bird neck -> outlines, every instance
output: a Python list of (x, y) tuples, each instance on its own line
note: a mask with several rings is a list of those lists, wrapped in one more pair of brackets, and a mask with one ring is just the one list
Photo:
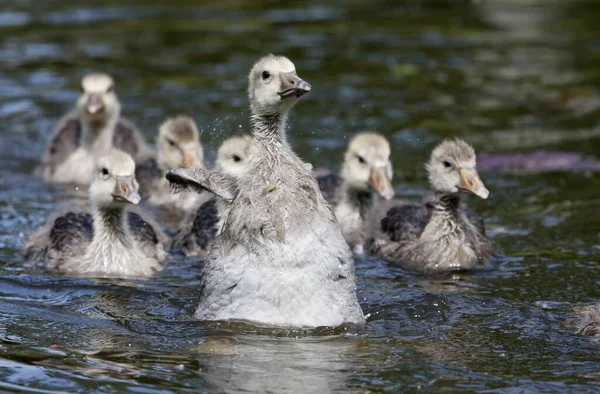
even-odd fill
[(113, 141), (114, 131), (118, 121), (119, 113), (117, 110), (107, 118), (100, 120), (83, 120), (82, 123), (81, 145), (87, 147), (91, 148), (92, 151), (106, 151), (112, 147)]
[(94, 233), (93, 242), (100, 242), (106, 245), (113, 245), (118, 244), (132, 247), (132, 240), (129, 232), (128, 219), (123, 207), (93, 207)]
[(432, 216), (435, 216), (437, 218), (441, 218), (448, 221), (457, 222), (460, 212), (460, 196), (456, 193), (436, 193), (433, 203), (433, 209)]
[(288, 144), (285, 130), (287, 122), (287, 113), (262, 114), (253, 112), (251, 116), (251, 122), (254, 139), (259, 145), (271, 147), (275, 146), (288, 147)]

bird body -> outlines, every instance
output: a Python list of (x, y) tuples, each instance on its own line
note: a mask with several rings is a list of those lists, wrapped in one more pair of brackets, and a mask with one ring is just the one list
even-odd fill
[(114, 92), (114, 80), (106, 74), (90, 74), (82, 79), (82, 87), (83, 93), (77, 103), (77, 110), (68, 114), (61, 119), (51, 134), (47, 147), (43, 155), (41, 163), (34, 172), (37, 176), (50, 183), (66, 183), (89, 184), (91, 180), (95, 159), (107, 153), (114, 147), (131, 155), (137, 163), (146, 160), (153, 155), (139, 130), (130, 122), (120, 116), (120, 104)]
[(121, 151), (114, 150), (97, 161), (94, 181), (90, 187), (90, 194), (92, 205), (90, 210), (74, 208), (57, 215), (33, 234), (23, 246), (23, 254), (27, 259), (46, 264), (47, 269), (73, 275), (103, 277), (151, 277), (163, 269), (163, 262), (166, 256), (164, 245), (167, 239), (155, 222), (148, 218), (139, 210), (126, 210), (126, 203), (137, 204), (140, 200), (134, 175), (134, 163), (130, 156)]
[(316, 177), (321, 189), (328, 202), (334, 206), (334, 212), (346, 241), (355, 252), (362, 253), (368, 237), (366, 225), (370, 211), (379, 204), (380, 200), (388, 200), (393, 197), (394, 191), (391, 183), (392, 173), (392, 168), (390, 160), (390, 149), (388, 141), (380, 134), (373, 132), (361, 132), (353, 137), (346, 152), (340, 175), (330, 174), (323, 174)]
[(269, 55), (260, 60), (251, 70), (249, 78), (249, 92), (254, 143), (256, 154), (250, 162), (248, 169), (238, 181), (233, 177), (204, 170), (177, 169), (167, 173), (167, 178), (174, 184), (211, 191), (230, 203), (220, 235), (212, 242), (210, 251), (204, 264), (200, 303), (194, 317), (205, 320), (245, 320), (261, 324), (298, 327), (336, 326), (346, 323), (364, 323), (365, 319), (356, 296), (354, 264), (351, 252), (344, 240), (330, 206), (325, 202), (310, 168), (296, 156), (288, 145), (285, 133), (287, 114), (299, 97), (311, 89), (310, 85), (297, 76), (294, 65), (286, 57)]
[(409, 204), (395, 203), (378, 210), (371, 218), (371, 222), (373, 238), (370, 243), (369, 250), (383, 259), (413, 270), (429, 273), (472, 269), (488, 261), (493, 251), (492, 245), (486, 234), (482, 219), (473, 212), (462, 208), (459, 191), (467, 191), (485, 199), (489, 193), (481, 181), (475, 169), (475, 153), (469, 145), (460, 140), (447, 140), (434, 149), (431, 159), (427, 167), (430, 180), (435, 192), (434, 197), (424, 204)]
[[(246, 176), (240, 181), (238, 196), (232, 203), (218, 243), (214, 244), (206, 262), (203, 295), (195, 316), (200, 319), (215, 320), (241, 319), (278, 325), (301, 326), (337, 326), (347, 322), (362, 323), (364, 319), (355, 295), (354, 264), (349, 250), (342, 237), (333, 215), (322, 196), (310, 171), (285, 147), (280, 145), (259, 151)], [(272, 166), (273, 160), (277, 160), (277, 166)]]
[[(227, 215), (229, 202), (207, 193), (199, 194), (192, 192), (187, 192), (204, 199), (203, 203), (196, 209), (187, 213), (181, 223), (177, 232), (172, 241), (172, 247), (180, 250), (187, 256), (194, 256), (202, 259), (208, 254), (210, 242), (219, 234), (224, 219)], [(254, 145), (252, 137), (248, 135), (239, 135), (227, 139), (218, 149), (216, 164), (216, 170), (225, 174), (231, 175), (239, 179), (247, 170), (249, 161), (254, 154)]]
[(164, 175), (167, 170), (180, 167), (187, 168), (205, 168), (203, 147), (200, 142), (198, 127), (192, 118), (185, 116), (179, 116), (166, 120), (159, 128), (159, 133), (157, 141), (157, 156), (141, 164), (140, 168), (136, 170), (136, 176), (140, 181), (140, 193), (150, 204), (164, 207), (170, 209), (186, 212), (192, 211), (208, 200), (208, 196), (190, 192), (184, 192), (176, 194), (171, 193), (169, 184)]

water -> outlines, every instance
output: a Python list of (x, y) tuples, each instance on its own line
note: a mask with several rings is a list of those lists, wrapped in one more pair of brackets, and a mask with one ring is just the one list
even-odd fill
[(392, 141), (396, 190), (401, 198), (416, 200), (427, 190), (423, 163), (433, 145), (446, 136), (460, 136), (473, 143), (478, 152), (571, 151), (594, 157), (600, 150), (600, 32), (597, 21), (600, 3), (573, 1), (449, 1), (328, 5), (300, 2), (217, 2), (200, 6), (181, 1), (101, 2), (4, 0), (0, 16), (0, 390), (43, 393), (55, 391), (157, 393), (206, 391), (301, 392), (453, 390), (511, 392), (599, 390), (598, 342), (574, 335), (575, 309), (599, 301), (600, 179), (592, 172), (529, 174), (483, 172), (481, 176), (492, 193), (488, 201), (467, 200), (484, 217), (497, 249), (491, 269), (473, 273), (433, 277), (417, 276), (371, 258), (356, 260), (360, 301), (370, 318), (366, 327), (298, 332), (239, 325), (196, 322), (191, 319), (197, 300), (201, 266), (193, 259), (173, 258), (162, 277), (149, 281), (71, 279), (32, 271), (17, 252), (25, 236), (76, 193), (73, 189), (44, 185), (31, 176), (53, 124), (76, 100), (81, 75), (96, 69), (114, 74), (124, 113), (153, 141), (159, 122), (180, 112), (192, 115), (203, 130), (202, 139), (211, 153), (225, 137), (247, 128), (246, 74), (254, 61), (267, 52), (284, 53), (295, 62), (299, 75), (312, 83), (314, 89), (293, 110), (290, 138), (299, 156), (318, 167), (338, 168), (350, 134), (361, 129), (378, 129)]

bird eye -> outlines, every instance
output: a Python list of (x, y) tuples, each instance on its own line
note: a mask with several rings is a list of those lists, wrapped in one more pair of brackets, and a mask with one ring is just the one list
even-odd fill
[(85, 93), (85, 90), (82, 84), (80, 87), (80, 91), (83, 93)]
[(270, 73), (267, 71), (263, 71), (262, 76), (262, 78), (266, 80), (267, 79), (270, 77)]
[(174, 141), (170, 139), (167, 140), (170, 145), (170, 146), (175, 147), (176, 145), (175, 141)]
[(104, 168), (103, 167), (101, 171), (103, 175), (108, 175), (109, 173), (108, 169)]
[(443, 163), (444, 167), (449, 168), (451, 167), (451, 165), (448, 161), (444, 161)]
[(234, 162), (240, 162), (242, 160), (240, 156), (236, 155), (232, 155), (232, 158)]
[(366, 161), (362, 156), (358, 155), (357, 154), (357, 158), (359, 162), (359, 163), (364, 164), (366, 163)]
[(114, 85), (111, 84), (108, 88), (107, 87), (106, 93), (110, 93), (114, 91)]

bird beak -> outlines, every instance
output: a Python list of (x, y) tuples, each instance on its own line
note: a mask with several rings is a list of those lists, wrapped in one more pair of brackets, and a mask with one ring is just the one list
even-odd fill
[(183, 149), (183, 159), (181, 165), (182, 168), (206, 168), (202, 161), (200, 159), (198, 153), (198, 149), (194, 148)]
[(86, 111), (90, 114), (95, 114), (99, 112), (104, 108), (104, 104), (101, 98), (101, 94), (90, 94), (89, 98), (86, 104)]
[(374, 167), (371, 171), (369, 179), (369, 184), (378, 192), (380, 196), (386, 200), (390, 200), (394, 196), (395, 192), (391, 183), (387, 176), (385, 167)]
[(294, 97), (298, 98), (306, 93), (310, 92), (312, 88), (311, 84), (303, 80), (294, 73), (282, 73), (280, 77), (281, 81), (281, 89), (278, 93), (281, 99), (285, 99), (290, 97)]
[(115, 201), (118, 201), (130, 203), (136, 205), (141, 201), (141, 197), (138, 193), (138, 187), (135, 182), (135, 178), (132, 176), (117, 176), (115, 189), (113, 193), (113, 197)]
[(484, 185), (475, 169), (464, 169), (464, 168), (459, 171), (460, 176), (460, 180), (457, 186), (458, 189), (471, 193), (483, 199), (487, 199), (489, 195), (489, 192)]

